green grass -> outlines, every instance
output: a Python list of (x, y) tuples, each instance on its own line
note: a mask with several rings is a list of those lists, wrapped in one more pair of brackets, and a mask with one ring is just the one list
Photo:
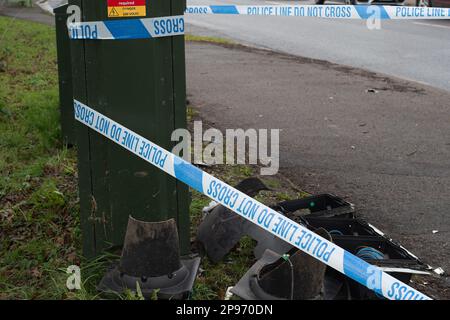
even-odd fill
[(192, 122), (194, 118), (195, 117), (196, 117), (198, 113), (197, 112), (197, 111), (192, 108), (192, 107), (188, 105), (187, 108), (187, 119), (188, 123)]
[(185, 39), (186, 41), (199, 42), (206, 42), (220, 44), (233, 44), (235, 43), (229, 40), (217, 37), (203, 36), (199, 36), (187, 34), (185, 35)]
[(64, 274), (58, 270), (65, 269), (68, 265), (79, 263), (79, 242), (80, 234), (78, 219), (78, 204), (76, 186), (76, 164), (74, 151), (62, 148), (60, 137), (58, 103), (56, 52), (54, 31), (49, 27), (38, 24), (0, 17), (0, 196), (0, 298), (19, 298), (23, 299), (42, 298), (64, 298), (66, 293), (56, 290), (52, 279)]

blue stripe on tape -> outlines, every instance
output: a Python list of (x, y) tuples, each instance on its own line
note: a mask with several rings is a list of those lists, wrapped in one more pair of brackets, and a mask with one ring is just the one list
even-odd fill
[(212, 13), (217, 14), (239, 14), (238, 10), (237, 10), (236, 6), (232, 5), (226, 5), (218, 6), (212, 5), (210, 6)]
[(380, 17), (382, 19), (391, 19), (391, 18), (387, 12), (386, 11), (384, 6), (377, 6), (379, 7), (381, 12)]
[(143, 24), (140, 19), (130, 19), (128, 20), (112, 20), (104, 21), (105, 25), (109, 30), (114, 38), (119, 39), (124, 39), (147, 38), (152, 38), (152, 37)]
[(382, 282), (382, 271), (361, 259), (353, 255), (346, 251), (344, 251), (344, 256), (343, 263), (344, 273), (351, 278), (356, 281), (368, 287), (377, 293), (383, 295), (382, 288), (381, 290)]
[(203, 194), (203, 171), (199, 169), (191, 164), (175, 156), (174, 161), (174, 167), (175, 177)]
[[(374, 18), (387, 19), (391, 19), (391, 18), (383, 6), (377, 6), (358, 5), (354, 6), (357, 12), (362, 19)], [(374, 15), (377, 9), (381, 10), (380, 11), (380, 16)]]

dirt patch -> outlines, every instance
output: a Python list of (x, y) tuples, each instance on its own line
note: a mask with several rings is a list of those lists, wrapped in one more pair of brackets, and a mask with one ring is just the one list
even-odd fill
[[(386, 87), (374, 88), (375, 89), (381, 91), (409, 92), (419, 94), (426, 94), (425, 90), (400, 79), (395, 79), (391, 76), (385, 76), (381, 74), (353, 67), (349, 67), (322, 60), (311, 58), (297, 56), (281, 52), (259, 48), (252, 47), (240, 44), (230, 43), (209, 42), (210, 45), (215, 45), (234, 50), (239, 50), (244, 52), (260, 54), (277, 59), (282, 59), (301, 64), (311, 64), (322, 67), (324, 69), (337, 71), (347, 75), (352, 75), (362, 77), (368, 79), (380, 81), (386, 83)], [(200, 43), (204, 41), (191, 41)]]

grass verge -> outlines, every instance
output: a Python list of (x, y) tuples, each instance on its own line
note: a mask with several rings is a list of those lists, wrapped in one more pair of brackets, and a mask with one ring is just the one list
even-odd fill
[(76, 194), (76, 165), (74, 151), (62, 148), (59, 127), (56, 53), (54, 31), (48, 26), (0, 17), (0, 194), (0, 298), (63, 298), (54, 288), (54, 278), (60, 274), (60, 269), (79, 262), (77, 251), (79, 244), (78, 202)]
[(229, 44), (227, 45), (235, 44), (232, 41), (225, 39), (217, 37), (204, 36), (200, 36), (188, 34), (185, 35), (185, 39), (186, 41), (197, 42), (204, 42), (220, 44)]

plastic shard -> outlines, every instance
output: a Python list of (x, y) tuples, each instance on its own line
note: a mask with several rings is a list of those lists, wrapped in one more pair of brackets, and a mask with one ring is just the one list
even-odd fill
[[(231, 290), (232, 293), (246, 300), (316, 300), (323, 299), (325, 290), (324, 285), (324, 278), (326, 269), (326, 265), (316, 259), (301, 251), (296, 249), (291, 250), (289, 255), (281, 255), (269, 249), (267, 249), (261, 258), (257, 261)], [(331, 241), (331, 237), (325, 229), (319, 229), (315, 232)]]

